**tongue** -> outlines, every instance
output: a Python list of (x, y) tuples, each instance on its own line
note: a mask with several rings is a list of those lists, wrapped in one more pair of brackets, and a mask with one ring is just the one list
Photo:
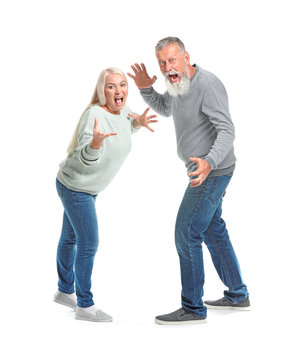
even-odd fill
[(115, 102), (118, 104), (116, 105), (121, 105), (122, 103), (122, 99), (115, 99)]

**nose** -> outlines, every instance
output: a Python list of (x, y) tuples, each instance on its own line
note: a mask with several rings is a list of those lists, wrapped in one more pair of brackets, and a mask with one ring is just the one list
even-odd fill
[(167, 61), (165, 66), (166, 72), (170, 72), (172, 69), (172, 67), (170, 63), (168, 62)]

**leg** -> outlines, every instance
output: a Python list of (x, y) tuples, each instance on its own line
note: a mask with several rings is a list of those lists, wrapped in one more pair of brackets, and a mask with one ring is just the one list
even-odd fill
[(182, 305), (185, 310), (193, 312), (200, 316), (206, 316), (206, 308), (203, 304), (202, 298), (203, 294), (204, 276), (204, 272), (202, 246), (205, 234), (218, 207), (227, 186), (230, 180), (228, 176), (207, 178), (203, 184), (197, 187), (188, 187), (184, 195), (178, 214), (176, 224), (175, 235), (176, 245), (180, 260), (182, 287)]
[(75, 259), (75, 280), (77, 300), (77, 305), (84, 308), (94, 305), (93, 299), (93, 295), (90, 290), (91, 288), (91, 277), (95, 255), (98, 245), (98, 226), (95, 208), (95, 199), (96, 197), (86, 193), (71, 191), (58, 182), (58, 192), (63, 204), (67, 216), (75, 234), (77, 249)]
[(74, 231), (64, 210), (62, 230), (57, 250), (57, 259), (58, 283), (58, 288), (61, 292), (66, 294), (70, 294), (74, 293), (74, 263), (76, 251), (76, 240)]
[(247, 286), (243, 283), (240, 267), (235, 253), (229, 237), (225, 222), (221, 217), (222, 213), (222, 199), (205, 234), (205, 238), (204, 240), (210, 252), (213, 263), (220, 278), (229, 290), (224, 292), (226, 298), (235, 304), (244, 301), (248, 296)]

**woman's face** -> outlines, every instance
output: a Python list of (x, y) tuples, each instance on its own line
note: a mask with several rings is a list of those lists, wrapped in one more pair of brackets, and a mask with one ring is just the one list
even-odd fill
[(106, 100), (105, 108), (110, 112), (116, 114), (120, 114), (120, 111), (124, 108), (128, 94), (128, 88), (127, 83), (123, 75), (117, 74), (113, 74), (109, 73), (106, 77), (105, 81), (105, 85), (104, 92)]

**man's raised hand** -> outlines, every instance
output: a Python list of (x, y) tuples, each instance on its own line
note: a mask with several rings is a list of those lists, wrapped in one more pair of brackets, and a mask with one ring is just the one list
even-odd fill
[(137, 64), (132, 65), (131, 67), (135, 75), (128, 73), (126, 74), (130, 77), (135, 81), (135, 83), (139, 89), (142, 89), (149, 88), (153, 85), (157, 78), (154, 74), (153, 78), (149, 77), (145, 66), (142, 62), (140, 65), (136, 63)]

